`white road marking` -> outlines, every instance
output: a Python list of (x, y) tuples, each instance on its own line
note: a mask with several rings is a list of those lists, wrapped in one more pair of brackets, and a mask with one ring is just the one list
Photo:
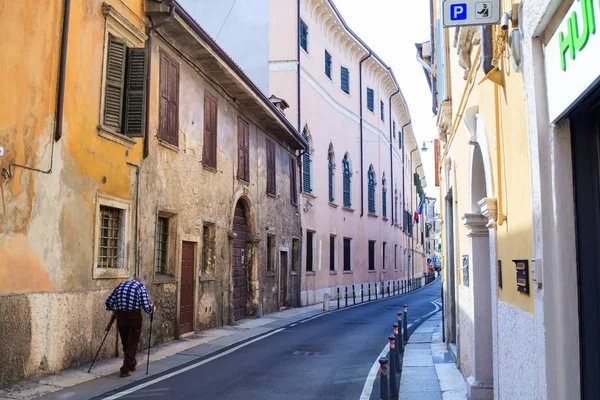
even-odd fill
[(226, 351), (199, 362), (193, 364), (181, 369), (159, 377), (155, 379), (148, 381), (124, 391), (115, 394), (105, 398), (102, 400), (114, 400), (135, 392), (139, 390), (188, 371), (227, 355), (232, 353), (242, 348), (285, 330), (285, 328), (282, 328), (264, 335), (244, 343)]
[(298, 325), (297, 323), (290, 325), (290, 327), (294, 327)]

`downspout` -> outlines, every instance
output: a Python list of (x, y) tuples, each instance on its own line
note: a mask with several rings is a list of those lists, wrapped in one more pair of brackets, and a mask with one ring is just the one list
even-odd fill
[[(402, 191), (402, 210), (404, 213), (405, 209), (405, 159), (404, 136), (404, 129), (413, 122), (410, 118), (409, 121), (401, 127), (402, 155), (402, 184), (403, 182)], [(404, 220), (402, 224), (403, 232), (405, 229), (404, 224)]]
[(43, 170), (25, 165), (14, 163), (9, 164), (8, 172), (2, 171), (2, 175), (8, 179), (12, 178), (12, 167), (17, 167), (46, 174), (51, 174), (53, 165), (54, 145), (55, 141), (60, 140), (62, 136), (64, 109), (64, 101), (67, 61), (68, 40), (69, 32), (70, 12), (71, 0), (64, 0), (60, 53), (59, 68), (58, 74), (56, 107), (55, 120), (55, 128), (51, 142), (51, 147), (50, 164), (48, 170)]
[(301, 17), (300, 0), (297, 0), (297, 62), (297, 120), (297, 130), (301, 135), (301, 52), (300, 33)]
[(140, 227), (139, 224), (139, 215), (140, 183), (140, 165), (128, 162), (126, 164), (135, 168), (136, 170), (136, 199), (135, 222), (136, 226), (135, 235), (135, 267), (134, 276), (139, 276), (139, 238), (139, 231)]
[(430, 2), (430, 24), (431, 22), (430, 31), (430, 41), (431, 61), (431, 65), (432, 69), (431, 74), (432, 77), (431, 82), (432, 104), (432, 110), (434, 115), (437, 115), (438, 111), (437, 106), (437, 80), (436, 76), (437, 70), (435, 67), (437, 61), (435, 56), (436, 54), (435, 48), (436, 49), (434, 37), (434, 6)]
[(368, 55), (362, 58), (359, 63), (359, 96), (360, 132), (360, 176), (361, 210), (360, 217), (363, 217), (364, 213), (364, 165), (363, 154), (364, 150), (363, 139), (363, 96), (362, 73), (362, 65), (366, 60), (372, 56), (372, 52), (368, 50), (369, 51)]
[(166, 0), (166, 3), (169, 7), (168, 16), (160, 22), (149, 27), (147, 32), (146, 51), (146, 64), (147, 68), (146, 75), (146, 83), (145, 104), (146, 108), (145, 121), (143, 151), (143, 159), (147, 158), (149, 154), (149, 120), (150, 122), (149, 112), (150, 99), (151, 69), (152, 35), (154, 31), (174, 18), (176, 3), (174, 0)]
[[(392, 184), (392, 189), (391, 193), (392, 199), (394, 195), (393, 188), (394, 177), (393, 160), (393, 137), (392, 112), (392, 97), (398, 94), (400, 90), (398, 89), (397, 91), (390, 95), (389, 100), (389, 115), (390, 135), (389, 139), (390, 143), (390, 176)], [(391, 210), (391, 224), (393, 227), (395, 221), (394, 216), (394, 203), (392, 200), (391, 204), (392, 205)], [(389, 67), (388, 70), (392, 70)]]

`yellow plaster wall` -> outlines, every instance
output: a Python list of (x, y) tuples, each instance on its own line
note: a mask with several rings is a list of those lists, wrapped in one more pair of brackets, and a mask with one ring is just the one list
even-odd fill
[[(0, 293), (83, 289), (110, 286), (115, 282), (92, 281), (93, 249), (93, 234), (96, 192), (131, 200), (136, 176), (126, 162), (138, 163), (141, 157), (142, 140), (131, 149), (98, 136), (97, 126), (100, 121), (105, 24), (102, 8), (103, 0), (72, 1), (71, 9), (65, 91), (63, 137), (54, 145), (53, 170), (49, 175), (13, 167), (12, 179), (0, 178), (3, 191), (0, 208)], [(4, 21), (4, 36), (0, 44), (3, 66), (0, 70), (0, 145), (5, 146), (5, 156), (0, 159), (0, 167), (9, 170), (9, 163), (18, 163), (46, 170), (50, 166), (52, 137), (54, 133), (57, 83), (63, 11), (63, 0), (44, 1), (24, 0), (0, 9), (0, 20)], [(144, 0), (105, 0), (144, 33)]]
[[(498, 179), (502, 180), (503, 212), (507, 217), (507, 221), (497, 228), (497, 258), (502, 261), (502, 272), (503, 288), (498, 291), (500, 300), (533, 314), (535, 296), (519, 293), (516, 288), (516, 268), (513, 259), (530, 259), (532, 254), (532, 225), (531, 190), (525, 108), (521, 73), (515, 72), (508, 58), (504, 58), (500, 65), (505, 77), (505, 88), (500, 88), (499, 92), (501, 151), (502, 177), (498, 176), (496, 149), (496, 121), (494, 83), (487, 81), (479, 84), (484, 77), (480, 68), (477, 72), (476, 84), (468, 100), (466, 109), (478, 104), (480, 115), (484, 120), (490, 162), (492, 167), (493, 197), (497, 198), (499, 192)], [(460, 217), (470, 211), (469, 189), (470, 185), (469, 169), (470, 157), (469, 132), (463, 121), (459, 125), (448, 153), (454, 168), (455, 231), (459, 236), (455, 239), (456, 249), (457, 282), (462, 285), (462, 273), (458, 269), (462, 264), (462, 255), (469, 254), (469, 240), (467, 236), (468, 231)], [(464, 70), (458, 66), (458, 57), (452, 48), (450, 54), (451, 59), (452, 103), (453, 121), (456, 119), (461, 98), (465, 89)], [(472, 61), (474, 66), (477, 46), (473, 46)], [(450, 29), (450, 38), (454, 38), (454, 30)], [(442, 245), (446, 246), (447, 241), (444, 236)], [(533, 290), (530, 273), (530, 290)], [(441, 209), (445, 208), (445, 202), (442, 202)], [(441, 193), (443, 199), (446, 193)], [(444, 175), (442, 168), (442, 180)]]

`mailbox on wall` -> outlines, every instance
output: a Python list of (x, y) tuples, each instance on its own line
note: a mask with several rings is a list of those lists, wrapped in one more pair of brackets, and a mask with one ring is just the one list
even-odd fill
[(517, 289), (521, 293), (529, 294), (530, 292), (529, 278), (528, 265), (528, 260), (512, 260), (516, 265)]

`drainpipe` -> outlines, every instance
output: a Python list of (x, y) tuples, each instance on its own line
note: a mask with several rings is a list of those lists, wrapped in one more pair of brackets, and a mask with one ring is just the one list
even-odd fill
[[(402, 184), (403, 182), (402, 191), (402, 210), (404, 213), (405, 209), (405, 159), (404, 138), (404, 129), (413, 122), (410, 118), (409, 121), (401, 127), (401, 132), (402, 138), (401, 136), (402, 144)], [(405, 229), (404, 224), (404, 220), (402, 224), (403, 229)]]
[(128, 162), (126, 164), (135, 168), (136, 170), (136, 203), (135, 218), (136, 222), (135, 239), (134, 237), (135, 243), (135, 267), (134, 276), (139, 276), (139, 238), (139, 210), (140, 188), (140, 165)]
[(62, 136), (64, 109), (64, 99), (66, 75), (68, 42), (70, 15), (71, 0), (64, 0), (63, 9), (63, 15), (61, 39), (59, 67), (58, 73), (57, 94), (55, 120), (55, 128), (51, 142), (51, 147), (50, 164), (48, 170), (43, 170), (25, 165), (14, 163), (9, 164), (9, 171), (3, 170), (3, 175), (9, 180), (12, 176), (12, 168), (17, 167), (46, 174), (51, 174), (53, 165), (54, 145), (55, 141), (60, 140)]
[(176, 4), (175, 0), (166, 0), (166, 3), (169, 7), (168, 16), (160, 22), (149, 27), (147, 32), (146, 51), (146, 64), (147, 68), (146, 77), (146, 86), (145, 103), (146, 107), (145, 124), (144, 134), (143, 155), (144, 160), (149, 154), (149, 123), (150, 119), (149, 115), (151, 75), (151, 62), (152, 40), (152, 35), (154, 31), (174, 18)]
[(297, 130), (301, 135), (301, 54), (300, 31), (301, 20), (300, 5), (300, 0), (297, 0), (297, 62), (297, 120)]
[[(392, 114), (392, 106), (391, 108), (392, 101), (392, 97), (398, 94), (400, 90), (398, 89), (397, 91), (390, 95), (389, 100), (389, 115), (390, 135), (389, 139), (390, 143), (390, 176), (392, 184), (392, 189), (391, 193), (393, 200), (394, 195), (393, 190), (394, 175), (393, 162), (393, 137)], [(394, 205), (392, 200), (391, 215), (392, 216), (391, 220), (391, 225), (394, 226)], [(387, 69), (391, 71), (391, 67)]]
[(363, 217), (364, 213), (364, 176), (363, 145), (363, 96), (362, 73), (362, 65), (366, 60), (372, 56), (372, 52), (368, 50), (369, 51), (368, 55), (362, 58), (359, 63), (359, 96), (360, 132), (360, 180), (361, 206), (361, 210), (360, 217)]

